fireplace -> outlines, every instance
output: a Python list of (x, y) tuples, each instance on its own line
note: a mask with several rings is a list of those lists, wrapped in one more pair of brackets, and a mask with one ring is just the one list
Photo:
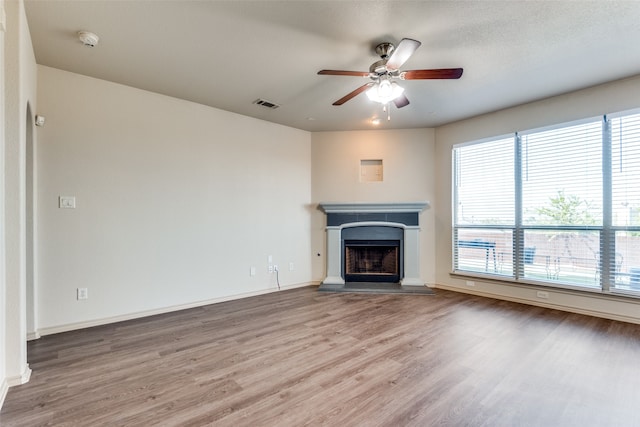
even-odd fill
[(429, 203), (423, 202), (415, 203), (381, 203), (353, 204), (323, 203), (319, 205), (327, 215), (327, 275), (322, 283), (326, 285), (343, 285), (347, 282), (380, 282), (399, 283), (405, 285), (423, 286), (419, 271), (419, 214)]
[(344, 268), (345, 282), (386, 282), (397, 283), (400, 279), (400, 258), (399, 241), (345, 241)]
[(399, 282), (402, 276), (402, 243), (404, 239), (404, 228), (383, 224), (374, 225), (365, 222), (352, 224), (343, 228), (341, 234), (343, 258), (342, 276), (346, 282), (388, 282), (395, 283)]

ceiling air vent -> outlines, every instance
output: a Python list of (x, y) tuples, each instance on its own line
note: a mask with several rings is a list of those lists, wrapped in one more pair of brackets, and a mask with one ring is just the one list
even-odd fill
[(270, 109), (277, 109), (280, 105), (277, 104), (266, 100), (260, 99), (258, 99), (253, 102), (253, 103)]

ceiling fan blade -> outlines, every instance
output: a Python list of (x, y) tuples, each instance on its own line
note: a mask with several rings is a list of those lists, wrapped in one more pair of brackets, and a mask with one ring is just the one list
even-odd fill
[(415, 51), (421, 44), (419, 41), (411, 39), (404, 38), (400, 42), (397, 47), (393, 50), (391, 55), (388, 59), (386, 65), (386, 69), (391, 72), (399, 69), (411, 56)]
[(369, 77), (369, 72), (348, 71), (340, 70), (321, 70), (316, 74), (321, 75), (327, 75), (348, 76), (365, 77)]
[(405, 80), (430, 79), (457, 79), (461, 77), (463, 73), (463, 68), (451, 68), (449, 69), (441, 69), (419, 70), (411, 70), (400, 73), (400, 79)]
[(407, 97), (403, 94), (401, 94), (401, 95), (393, 100), (393, 101), (397, 108), (402, 108), (410, 104), (410, 103)]
[(337, 106), (341, 105), (358, 95), (363, 92), (375, 83), (373, 82), (369, 82), (351, 92), (335, 102), (331, 105)]

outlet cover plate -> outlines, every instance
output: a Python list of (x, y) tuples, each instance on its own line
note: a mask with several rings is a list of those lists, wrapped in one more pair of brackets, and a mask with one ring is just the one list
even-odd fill
[(60, 196), (59, 199), (59, 208), (64, 209), (75, 209), (76, 207), (76, 201), (75, 197), (71, 196)]
[(88, 288), (77, 288), (77, 299), (80, 300), (84, 300), (88, 299)]

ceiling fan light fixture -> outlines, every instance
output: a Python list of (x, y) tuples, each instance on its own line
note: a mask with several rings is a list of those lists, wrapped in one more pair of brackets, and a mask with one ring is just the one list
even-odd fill
[(383, 80), (366, 91), (366, 93), (370, 100), (383, 104), (386, 104), (392, 101), (402, 95), (405, 89), (396, 83), (385, 79)]
[(379, 83), (378, 88), (378, 93), (379, 97), (383, 98), (387, 98), (391, 96), (393, 92), (392, 86), (390, 81), (388, 80), (383, 80)]

